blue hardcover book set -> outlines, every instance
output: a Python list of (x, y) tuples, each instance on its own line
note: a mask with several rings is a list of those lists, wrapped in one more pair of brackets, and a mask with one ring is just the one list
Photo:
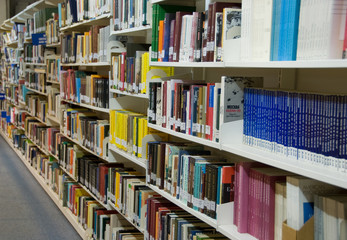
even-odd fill
[(326, 165), (340, 168), (342, 163), (336, 159), (344, 160), (347, 156), (346, 145), (347, 123), (347, 96), (313, 94), (261, 89), (246, 88), (244, 99), (244, 136), (243, 140), (245, 144), (261, 148), (274, 153), (284, 156), (309, 162), (313, 162), (319, 165)]

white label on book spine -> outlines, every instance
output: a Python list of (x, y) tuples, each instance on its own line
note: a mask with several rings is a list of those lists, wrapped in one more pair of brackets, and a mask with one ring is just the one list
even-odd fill
[(201, 132), (201, 125), (197, 123), (196, 124), (196, 132), (199, 133)]
[(142, 153), (142, 147), (138, 147), (138, 153)]
[(120, 140), (121, 139), (116, 137), (116, 143), (119, 144), (121, 143)]
[(211, 129), (209, 125), (206, 125), (205, 131), (206, 129), (206, 134), (209, 135), (211, 134)]
[(216, 207), (215, 209), (216, 206), (216, 203), (214, 201), (210, 201), (210, 210), (215, 211)]
[(122, 146), (127, 147), (127, 143), (123, 138), (122, 141)]
[(173, 47), (170, 47), (169, 50), (169, 55), (172, 55), (173, 53)]
[(139, 90), (140, 92), (143, 88), (142, 87), (142, 83), (139, 83)]
[(181, 125), (181, 130), (184, 131), (186, 130), (186, 124), (182, 122)]
[(203, 49), (203, 56), (206, 57), (207, 55), (207, 48), (205, 46)]
[(177, 54), (175, 53), (173, 53), (173, 61), (176, 61), (177, 59)]

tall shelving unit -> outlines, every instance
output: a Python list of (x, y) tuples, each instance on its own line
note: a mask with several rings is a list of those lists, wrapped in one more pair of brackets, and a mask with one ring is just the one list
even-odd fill
[[(169, 67), (175, 67), (175, 72), (191, 74), (193, 80), (202, 80), (206, 82), (220, 82), (221, 76), (233, 75), (252, 76), (260, 76), (264, 77), (266, 87), (279, 87), (277, 89), (340, 94), (347, 94), (345, 86), (345, 77), (347, 73), (347, 60), (318, 60), (317, 61), (247, 62), (149, 62), (150, 66)], [(148, 124), (149, 128), (168, 134), (171, 138), (196, 143), (212, 150), (216, 153), (234, 158), (251, 160), (259, 162), (300, 175), (327, 183), (347, 190), (347, 169), (345, 162), (342, 166), (332, 163), (323, 168), (317, 164), (310, 162), (300, 162), (294, 159), (277, 155), (257, 148), (244, 145), (242, 141), (243, 121), (239, 121), (231, 123), (223, 124), (220, 129), (221, 134), (219, 143), (185, 134), (153, 124)], [(218, 216), (216, 220), (187, 206), (167, 192), (151, 184), (147, 184), (148, 187), (189, 213), (212, 227), (230, 239), (245, 240), (257, 239), (248, 234), (240, 234), (225, 213), (233, 208), (229, 203), (217, 207)], [(104, 119), (109, 119), (109, 111), (116, 109), (130, 109), (142, 113), (147, 112), (149, 98), (148, 94), (134, 94), (113, 89), (109, 89), (110, 108), (106, 109), (62, 99), (60, 103), (88, 109), (95, 112)], [(101, 157), (95, 152), (85, 147), (78, 141), (60, 131), (65, 137), (85, 151), (101, 159), (106, 163), (123, 162), (142, 173), (147, 171), (147, 161), (145, 157), (139, 158), (118, 148), (109, 141), (108, 146), (108, 156)], [(0, 133), (12, 148), (71, 223), (82, 238), (87, 239), (92, 236), (79, 224), (77, 219), (68, 208), (62, 206), (62, 202), (49, 186), (30, 165), (21, 152), (17, 149), (8, 137), (2, 130)], [(149, 25), (111, 32), (111, 36), (127, 36), (130, 41), (146, 43), (150, 43), (152, 27)], [(60, 28), (61, 35), (75, 31), (83, 31), (93, 25), (105, 26), (110, 24), (111, 13), (107, 13), (94, 18)], [(77, 68), (81, 70), (91, 69), (103, 75), (109, 75), (110, 65), (110, 59), (106, 62), (80, 63), (60, 63), (61, 69)], [(1, 25), (0, 29), (7, 31), (11, 29), (13, 22), (29, 17), (38, 9), (52, 4), (47, 1), (41, 0), (31, 5), (15, 16)], [(136, 228), (147, 237), (146, 229), (142, 229), (113, 204), (111, 199), (107, 199), (107, 205), (102, 201), (85, 186), (81, 185), (87, 192), (105, 208), (116, 210)], [(62, 117), (48, 114), (46, 122), (36, 117), (38, 121), (49, 126), (62, 126)], [(199, 11), (206, 8), (205, 1), (169, 1), (179, 4), (196, 5)], [(47, 63), (26, 63), (25, 68), (47, 68)], [(25, 99), (20, 99), (12, 104), (20, 109), (25, 109)], [(42, 152), (53, 157), (59, 161), (58, 157), (41, 146), (36, 145)], [(18, 41), (6, 43), (8, 47), (23, 51), (23, 49), (18, 47)], [(61, 165), (61, 170), (77, 182), (76, 176), (72, 175), (68, 170)], [(19, 85), (16, 83), (9, 83), (2, 70), (2, 84)], [(151, 0), (152, 4), (164, 4), (170, 2), (167, 0)], [(49, 93), (43, 93), (35, 89), (27, 89), (48, 98)], [(60, 88), (60, 81), (47, 81), (54, 87)], [(59, 50), (61, 43), (53, 43), (48, 47), (55, 47)], [(27, 37), (24, 41), (29, 42), (31, 37)], [(2, 68), (8, 63), (2, 61)], [(11, 64), (23, 64), (16, 61)], [(19, 129), (24, 130), (21, 126), (15, 126)], [(151, 80), (147, 79), (147, 84)]]

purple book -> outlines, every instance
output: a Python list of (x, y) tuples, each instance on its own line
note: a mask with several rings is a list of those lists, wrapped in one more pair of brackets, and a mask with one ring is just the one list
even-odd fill
[(163, 62), (168, 62), (169, 60), (169, 52), (171, 37), (171, 30), (172, 24), (171, 26), (172, 20), (174, 20), (176, 16), (176, 13), (167, 13), (165, 14), (164, 27), (164, 35), (163, 52), (164, 50), (163, 58)]
[(173, 62), (173, 58), (174, 46), (174, 37), (175, 31), (176, 21), (175, 19), (171, 21), (170, 26), (171, 24), (170, 29), (170, 36), (169, 53), (169, 62)]

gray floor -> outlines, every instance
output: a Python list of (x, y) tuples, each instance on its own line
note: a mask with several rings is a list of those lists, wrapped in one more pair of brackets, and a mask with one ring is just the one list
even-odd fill
[(45, 240), (50, 239), (81, 239), (79, 235), (51, 199), (41, 187), (22, 162), (10, 147), (4, 139), (0, 136), (0, 240), (25, 239)]

